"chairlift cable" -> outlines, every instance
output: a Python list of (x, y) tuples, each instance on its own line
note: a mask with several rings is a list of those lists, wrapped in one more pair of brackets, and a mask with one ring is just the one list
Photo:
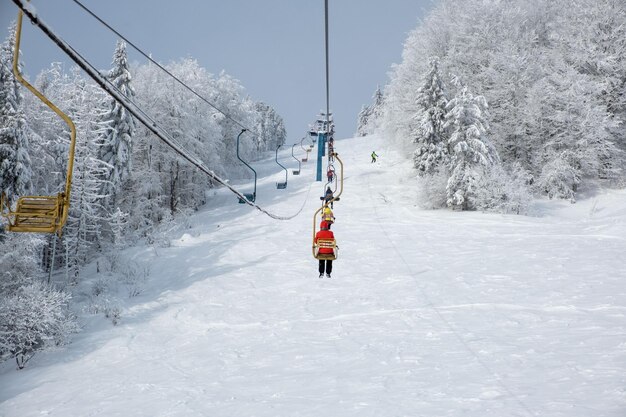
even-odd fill
[(329, 59), (329, 33), (328, 10), (328, 0), (325, 0), (325, 63), (326, 85), (326, 129), (328, 133), (330, 125), (329, 120)]
[(99, 22), (131, 46), (143, 56), (175, 80), (181, 85), (201, 100), (223, 115), (241, 128), (253, 133), (256, 137), (260, 136), (256, 131), (252, 130), (233, 118), (233, 117), (212, 103), (181, 80), (148, 55), (131, 41), (107, 23), (84, 5), (78, 0), (73, 0), (75, 3)]
[(21, 0), (13, 0), (14, 4), (23, 11), (26, 16), (60, 48), (104, 90), (115, 99), (145, 126), (181, 157), (209, 176), (211, 179), (227, 188), (249, 205), (272, 218), (278, 220), (288, 220), (295, 217), (301, 212), (302, 208), (295, 214), (290, 216), (281, 216), (271, 213), (260, 206), (247, 200), (245, 196), (208, 168), (198, 158), (187, 151), (153, 119), (144, 113), (141, 109), (118, 90), (111, 82), (107, 80), (83, 57), (77, 52), (64, 40), (55, 34), (37, 15), (29, 5), (25, 5)]

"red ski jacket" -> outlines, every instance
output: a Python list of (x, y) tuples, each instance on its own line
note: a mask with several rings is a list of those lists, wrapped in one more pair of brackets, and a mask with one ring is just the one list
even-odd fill
[[(334, 239), (334, 235), (332, 231), (328, 230), (321, 230), (316, 233), (315, 242), (316, 244), (318, 240), (319, 239)], [(327, 254), (332, 254), (333, 252), (333, 248), (320, 248), (318, 253)]]

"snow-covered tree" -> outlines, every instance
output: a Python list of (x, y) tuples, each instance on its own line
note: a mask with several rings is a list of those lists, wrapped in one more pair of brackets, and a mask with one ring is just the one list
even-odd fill
[(363, 105), (357, 117), (357, 127), (356, 136), (361, 137), (366, 136), (368, 131), (368, 125), (369, 119), (371, 115), (370, 113), (371, 111), (369, 105)]
[(551, 198), (555, 198), (570, 199), (570, 201), (575, 202), (575, 191), (580, 183), (580, 171), (574, 168), (570, 162), (571, 152), (567, 151), (563, 151), (558, 157), (551, 159), (548, 163), (544, 165), (539, 180), (539, 188)]
[[(573, 68), (558, 60), (553, 66), (555, 72), (537, 84), (536, 88), (540, 98), (542, 124), (537, 126), (535, 133), (540, 136), (537, 141), (541, 143), (541, 152), (538, 156), (541, 162), (540, 189), (552, 197), (574, 199), (574, 194), (583, 178), (605, 178), (617, 175), (617, 169), (620, 165), (621, 153), (611, 139), (610, 131), (617, 128), (615, 119), (608, 114), (604, 105), (595, 97), (594, 90), (600, 86), (590, 77), (579, 73)], [(568, 184), (572, 187), (568, 192), (562, 188)]]
[(156, 226), (165, 216), (165, 197), (159, 173), (154, 162), (157, 151), (161, 151), (154, 142), (153, 137), (147, 130), (140, 127), (135, 137), (136, 141), (133, 151), (134, 162), (133, 167), (133, 175), (129, 181), (129, 192), (124, 194), (123, 198), (125, 201), (124, 206), (128, 208), (129, 214), (127, 226), (141, 236)]
[[(224, 152), (221, 141), (221, 131), (215, 110), (180, 86), (154, 66), (148, 65), (137, 69), (136, 87), (137, 91), (137, 100), (142, 108), (163, 126), (170, 136), (182, 146), (197, 156), (218, 173), (224, 174), (223, 164)], [(135, 203), (141, 202), (141, 206), (152, 205), (155, 199), (168, 202), (169, 209), (172, 213), (185, 208), (196, 209), (206, 201), (205, 192), (211, 186), (208, 178), (181, 159), (144, 127), (140, 127), (137, 136), (137, 150), (134, 161), (139, 164), (134, 174), (142, 177), (133, 182), (132, 188), (141, 190), (147, 194), (133, 196), (135, 202), (128, 206), (128, 210), (135, 211)], [(215, 92), (215, 80), (191, 58), (168, 65), (168, 70), (189, 86), (207, 98)], [(134, 213), (151, 218), (139, 220), (132, 213), (128, 224), (152, 224), (160, 215), (160, 210), (149, 212), (143, 209)]]
[[(243, 87), (238, 80), (223, 72), (218, 75), (215, 81), (216, 90), (213, 97), (219, 109), (224, 109), (229, 118), (221, 114), (216, 115), (221, 131), (221, 143), (223, 155), (223, 162), (225, 166), (229, 168), (228, 173), (233, 176), (249, 175), (249, 171), (240, 163), (236, 156), (236, 139), (242, 128), (232, 120), (236, 120), (246, 126), (255, 126), (255, 119), (254, 102), (244, 97), (244, 91)], [(254, 140), (251, 135), (243, 135), (241, 138), (240, 154), (245, 158), (250, 159), (255, 159), (259, 157), (255, 149), (255, 145)]]
[(0, 358), (4, 360), (11, 358), (15, 358), (19, 368), (23, 368), (28, 360), (37, 352), (51, 346), (64, 344), (70, 334), (78, 330), (78, 326), (74, 316), (69, 313), (67, 307), (70, 297), (68, 293), (54, 289), (40, 282), (36, 281), (28, 285), (23, 286), (13, 293), (0, 295)]
[[(111, 196), (111, 201), (115, 204), (116, 195), (122, 183), (130, 177), (131, 169), (133, 138), (135, 131), (135, 123), (131, 114), (116, 100), (111, 98), (108, 112), (102, 117), (102, 123), (104, 130), (102, 142), (99, 151), (98, 159), (108, 164), (108, 169), (105, 175), (103, 194)], [(106, 73), (106, 77), (116, 88), (122, 94), (132, 100), (135, 94), (134, 90), (131, 84), (132, 79), (128, 61), (125, 42), (120, 40), (117, 44), (113, 57), (112, 68)]]
[(257, 113), (255, 128), (255, 132), (258, 136), (255, 138), (257, 145), (257, 151), (264, 152), (262, 151), (274, 150), (279, 146), (284, 144), (287, 136), (283, 120), (272, 107), (262, 102), (256, 102), (254, 108)]
[(129, 214), (121, 211), (119, 207), (118, 207), (108, 220), (112, 234), (113, 240), (113, 244), (118, 247), (122, 245), (124, 232), (128, 220)]
[(69, 252), (69, 260), (73, 283), (78, 281), (81, 266), (89, 261), (94, 249), (100, 245), (102, 240), (102, 223), (108, 221), (107, 214), (103, 206), (104, 201), (107, 195), (102, 193), (105, 173), (111, 166), (96, 157), (98, 150), (98, 142), (100, 138), (99, 112), (103, 107), (105, 100), (104, 92), (93, 83), (89, 82), (82, 77), (76, 66), (67, 84), (58, 86), (70, 94), (70, 99), (63, 104), (75, 124), (77, 132), (69, 215), (63, 236), (63, 242), (62, 247)]
[(496, 164), (485, 170), (485, 175), (480, 178), (477, 186), (474, 191), (474, 197), (473, 201), (474, 205), (477, 210), (516, 214), (526, 214), (528, 210), (532, 196), (528, 187), (529, 178), (528, 173), (519, 163), (515, 163), (509, 171), (501, 164)]
[(13, 51), (15, 43), (15, 23), (9, 28), (10, 34), (6, 41), (0, 45), (0, 193), (5, 193), (9, 203), (14, 202), (18, 196), (27, 194), (31, 187), (32, 168), (29, 152), (29, 138), (32, 133), (26, 122), (22, 104), (22, 96), (19, 83), (15, 78), (11, 70), (12, 66)]
[[(54, 112), (32, 94), (26, 94), (25, 98), (27, 119), (36, 134), (31, 142), (31, 156), (34, 168), (33, 187), (37, 194), (46, 195), (52, 195), (60, 192), (65, 185), (70, 136), (67, 124)], [(51, 101), (65, 111), (70, 108), (64, 104), (70, 101), (71, 90), (64, 87), (71, 83), (69, 74), (64, 73), (61, 63), (53, 63), (50, 67), (42, 71), (36, 78), (35, 87), (45, 95)]]
[(25, 234), (7, 233), (0, 243), (0, 294), (12, 294), (20, 287), (31, 284), (35, 279), (40, 277), (42, 273), (38, 260), (44, 241), (36, 235), (30, 234)]
[(66, 305), (70, 294), (55, 290), (41, 283), (43, 272), (38, 261), (44, 241), (41, 237), (31, 234), (7, 234), (0, 243), (0, 362), (12, 358), (16, 359), (20, 369), (35, 352), (53, 344), (62, 344), (69, 334), (77, 329), (76, 322), (68, 311)]
[(374, 131), (378, 126), (378, 120), (382, 113), (385, 102), (385, 97), (379, 85), (373, 95), (373, 101), (371, 109), (371, 114), (374, 119)]
[(478, 182), (484, 175), (485, 169), (492, 166), (499, 159), (495, 149), (486, 137), (488, 126), (486, 118), (487, 103), (483, 96), (474, 96), (468, 91), (467, 87), (463, 87), (459, 93), (447, 105), (446, 121), (444, 127), (450, 131), (448, 146), (451, 151), (450, 170), (450, 177), (447, 183), (447, 204), (451, 207), (461, 209), (470, 209), (475, 208), (473, 201)]
[(439, 58), (433, 58), (430, 62), (430, 69), (425, 75), (422, 85), (418, 91), (417, 102), (419, 111), (415, 117), (419, 119), (416, 124), (416, 130), (413, 141), (417, 145), (413, 157), (414, 165), (420, 176), (431, 174), (437, 170), (439, 166), (447, 164), (449, 156), (447, 138), (444, 126), (445, 122), (446, 108), (448, 102), (446, 90), (439, 69)]
[[(626, 173), (623, 169), (626, 131), (626, 3), (618, 0), (535, 0), (526, 2), (467, 0), (441, 0), (406, 40), (401, 63), (393, 67), (390, 84), (385, 87), (386, 99), (383, 128), (390, 140), (402, 146), (403, 151), (410, 152), (407, 146), (413, 139), (421, 114), (416, 97), (428, 64), (424, 56), (439, 56), (442, 78), (446, 79), (451, 97), (461, 88), (449, 82), (446, 74), (454, 73), (475, 91), (479, 91), (491, 105), (489, 114), (490, 138), (501, 159), (505, 172), (510, 172), (516, 162), (535, 179), (532, 186), (551, 195), (568, 197), (576, 188), (599, 180), (603, 183), (617, 183), (626, 181)], [(570, 192), (562, 192), (567, 183), (574, 188)], [(548, 184), (558, 184), (554, 190), (548, 191)], [(555, 178), (570, 179), (559, 182)]]
[(365, 136), (369, 134), (372, 134), (378, 129), (383, 112), (385, 101), (384, 95), (379, 86), (378, 86), (372, 97), (372, 105), (364, 106), (358, 116), (357, 125), (357, 136)]

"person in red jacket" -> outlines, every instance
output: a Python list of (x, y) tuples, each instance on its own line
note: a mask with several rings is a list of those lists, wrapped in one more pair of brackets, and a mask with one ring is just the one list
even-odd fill
[[(334, 233), (329, 229), (329, 225), (326, 221), (322, 221), (320, 225), (321, 230), (317, 232), (314, 241), (316, 245), (319, 239), (334, 239)], [(323, 278), (325, 271), (327, 278), (331, 278), (332, 266), (332, 260), (320, 259), (319, 262), (319, 278)], [(323, 254), (333, 254), (335, 249), (331, 248), (320, 248), (318, 253)]]
[(327, 179), (329, 183), (333, 183), (332, 182), (334, 178), (334, 170), (331, 165), (330, 167), (329, 165), (327, 172)]

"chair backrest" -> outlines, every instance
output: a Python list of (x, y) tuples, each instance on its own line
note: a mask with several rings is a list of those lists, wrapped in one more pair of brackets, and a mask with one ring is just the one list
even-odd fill
[[(315, 252), (314, 257), (317, 259), (332, 260), (336, 260), (338, 255), (338, 249), (336, 245), (336, 240), (334, 239), (318, 238), (315, 248)], [(327, 248), (333, 249), (333, 253), (320, 253), (320, 249)]]
[(336, 239), (331, 239), (321, 238), (317, 240), (317, 244), (319, 248), (330, 248), (334, 249), (336, 246)]

